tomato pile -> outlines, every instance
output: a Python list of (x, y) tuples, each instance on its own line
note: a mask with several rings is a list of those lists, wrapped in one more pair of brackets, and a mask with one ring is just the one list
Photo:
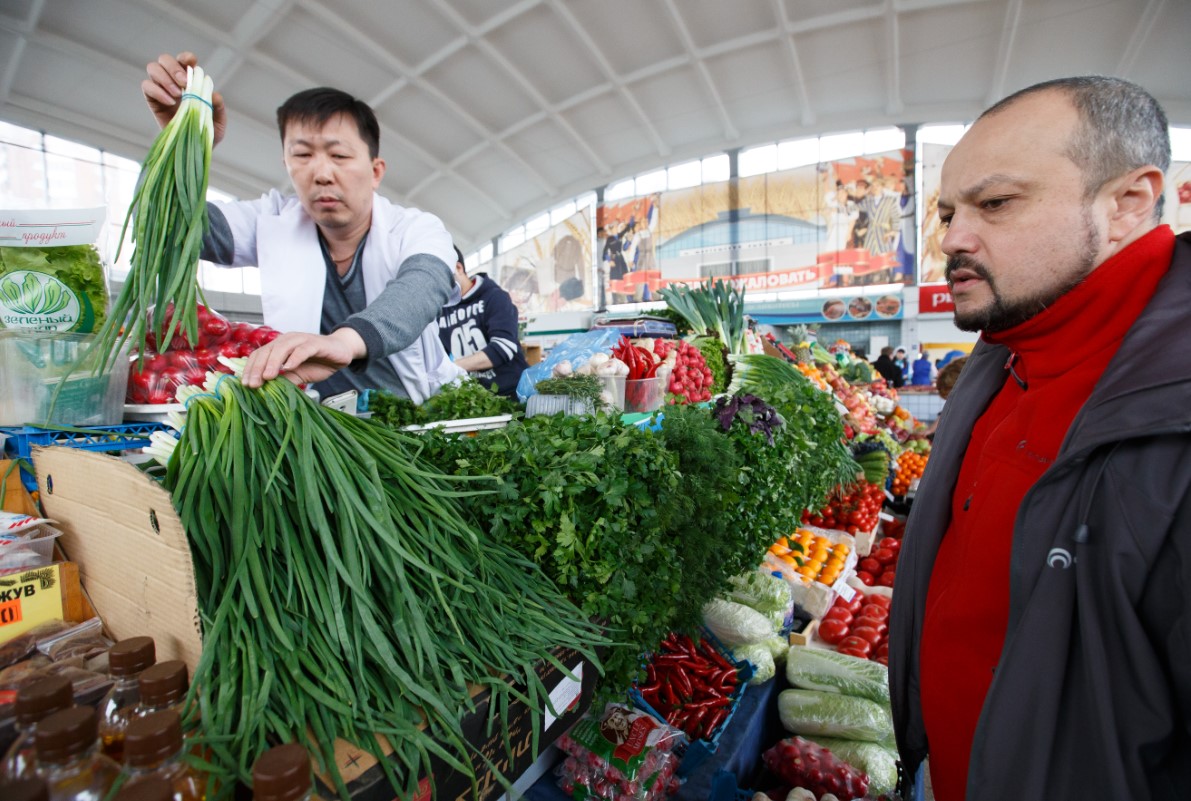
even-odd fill
[(734, 699), (742, 685), (737, 669), (704, 638), (695, 643), (689, 636), (671, 633), (664, 640), (659, 651), (647, 666), (648, 683), (637, 688), (643, 698), (673, 726), (685, 732), (691, 740), (712, 738), (729, 716)]
[(851, 491), (846, 493), (840, 488), (830, 497), (826, 506), (816, 512), (803, 511), (802, 522), (822, 528), (843, 530), (853, 535), (858, 533), (871, 531), (876, 527), (885, 497), (883, 488), (877, 484), (861, 481), (851, 487)]
[(781, 538), (769, 548), (769, 553), (794, 567), (797, 573), (806, 579), (830, 586), (838, 579), (852, 549), (847, 543), (835, 543), (825, 537), (813, 534), (809, 529), (801, 528), (794, 534)]
[(842, 653), (879, 662), (888, 665), (888, 648), (887, 637), (890, 600), (887, 596), (875, 593), (867, 595), (858, 591), (851, 601), (845, 601), (841, 595), (820, 621), (816, 636)]
[(673, 353), (675, 357), (669, 380), (668, 391), (675, 396), (670, 403), (695, 403), (709, 400), (711, 396), (710, 388), (713, 384), (714, 378), (703, 354), (699, 349), (684, 340), (671, 340), (658, 338), (654, 343), (654, 353), (664, 361)]
[(930, 453), (921, 454), (908, 450), (904, 450), (897, 459), (897, 466), (891, 489), (892, 494), (900, 496), (907, 494), (913, 481), (921, 477), (923, 473)]
[(857, 579), (868, 586), (882, 586), (892, 588), (894, 585), (896, 565), (900, 553), (901, 541), (892, 537), (885, 537), (877, 543), (877, 547), (866, 557), (858, 562), (856, 575)]
[[(177, 389), (185, 385), (199, 386), (204, 383), (207, 371), (231, 372), (217, 360), (222, 356), (230, 358), (246, 357), (258, 348), (279, 336), (279, 332), (267, 326), (255, 326), (248, 323), (232, 323), (224, 317), (200, 304), (197, 308), (198, 328), (197, 342), (192, 344), (181, 330), (175, 333), (164, 352), (156, 351), (157, 339), (151, 331), (146, 334), (146, 348), (140, 370), (134, 360), (129, 372), (126, 401), (132, 404), (166, 404), (174, 402)], [(167, 331), (173, 310), (172, 305), (166, 314), (165, 326)]]

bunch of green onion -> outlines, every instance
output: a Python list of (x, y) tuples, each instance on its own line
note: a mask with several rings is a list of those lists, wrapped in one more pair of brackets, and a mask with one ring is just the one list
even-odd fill
[(683, 318), (696, 334), (706, 333), (719, 338), (732, 355), (741, 355), (746, 353), (744, 309), (744, 292), (723, 279), (713, 279), (706, 284), (694, 287), (683, 284), (672, 284), (660, 290), (659, 295), (667, 305)]
[[(198, 341), (196, 297), (199, 290), (196, 278), (200, 250), (208, 225), (206, 197), (214, 135), (212, 101), (213, 83), (200, 67), (187, 67), (187, 83), (177, 112), (156, 138), (142, 166), (141, 178), (121, 231), (121, 251), (126, 233), (131, 229), (133, 248), (130, 258), (130, 270), (106, 320), (97, 335), (93, 349), (98, 349), (95, 371), (105, 372), (129, 340), (140, 354), (144, 355), (146, 334), (152, 331), (159, 350), (165, 351), (173, 337), (181, 331), (191, 343)], [(170, 303), (176, 311), (171, 316)]]
[[(377, 756), (399, 797), (415, 798), (420, 776), (433, 779), (430, 756), (474, 779), (473, 756), (494, 769), (493, 760), (466, 742), (459, 722), (475, 705), (468, 684), (489, 690), (488, 732), (499, 731), (510, 758), (509, 703), (518, 699), (531, 710), (534, 754), (549, 694), (534, 670), (542, 659), (571, 675), (550, 650), (562, 644), (577, 650), (599, 668), (595, 650), (604, 636), (533, 564), (512, 550), (478, 534), (461, 516), (456, 498), (466, 494), (417, 458), (417, 440), (318, 405), (283, 378), (251, 391), (230, 375), (211, 379), (207, 392), (188, 397), (185, 427), (170, 456), (165, 481), (191, 544), (204, 642), (192, 684), (192, 702), (200, 713), (211, 773), (223, 788), (250, 778), (252, 761), (270, 744), (299, 741), (312, 747), (346, 799), (347, 791), (334, 761), (333, 742), (340, 737)], [(394, 753), (384, 759), (375, 736), (385, 736)]]

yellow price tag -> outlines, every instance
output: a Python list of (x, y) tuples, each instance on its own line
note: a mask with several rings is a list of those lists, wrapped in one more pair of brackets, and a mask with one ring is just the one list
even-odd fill
[(60, 565), (54, 565), (0, 576), (0, 643), (5, 642), (47, 621), (64, 619), (63, 596), (61, 584)]

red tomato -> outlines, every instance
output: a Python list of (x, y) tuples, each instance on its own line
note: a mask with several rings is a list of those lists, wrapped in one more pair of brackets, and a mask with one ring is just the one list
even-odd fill
[(881, 639), (881, 633), (875, 628), (863, 625), (859, 625), (852, 628), (849, 632), (849, 636), (854, 637), (858, 637), (868, 642), (870, 646), (875, 647)]
[(875, 559), (871, 557), (866, 557), (858, 562), (858, 569), (878, 576), (882, 571), (883, 565)]
[(886, 548), (895, 551), (895, 552), (899, 550), (901, 546), (901, 541), (893, 537), (888, 536), (881, 539), (878, 543), (878, 548)]
[(836, 619), (825, 619), (820, 622), (818, 629), (818, 635), (825, 642), (832, 645), (836, 645), (848, 635), (849, 631), (848, 624), (843, 621)]
[(874, 658), (880, 658), (887, 657), (889, 648), (887, 641), (878, 646), (874, 652)]
[(888, 666), (888, 655), (884, 656), (878, 657), (873, 657), (873, 661), (875, 661), (883, 665)]
[(888, 565), (896, 561), (897, 553), (888, 548), (879, 548), (871, 554), (871, 557), (881, 564), (884, 565)]
[(895, 570), (889, 569), (881, 575), (877, 581), (878, 585), (891, 588), (894, 586), (895, 576)]
[(874, 593), (866, 597), (865, 605), (875, 605), (880, 606), (888, 610), (891, 604), (891, 599), (885, 595), (877, 593)]
[(848, 653), (851, 651), (859, 651), (859, 655), (867, 658), (872, 650), (872, 645), (866, 640), (858, 636), (850, 635), (841, 640), (838, 645), (838, 649), (843, 653)]
[(857, 617), (859, 619), (870, 619), (880, 621), (887, 621), (889, 613), (887, 608), (877, 604), (866, 601), (865, 605), (861, 609)]
[(854, 616), (848, 608), (833, 607), (823, 616), (823, 620), (837, 620), (842, 622), (846, 626), (852, 623)]
[(867, 586), (872, 586), (876, 580), (874, 574), (861, 570), (856, 572), (856, 578)]
[(856, 592), (848, 603), (848, 608), (854, 615), (858, 613), (864, 602), (864, 597), (861, 593)]

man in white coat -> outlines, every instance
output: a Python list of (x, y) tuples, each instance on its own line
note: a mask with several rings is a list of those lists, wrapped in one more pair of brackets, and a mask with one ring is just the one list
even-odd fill
[[(288, 196), (274, 190), (255, 201), (209, 204), (210, 230), (201, 256), (219, 265), (260, 267), (264, 322), (285, 333), (250, 356), (243, 379), (250, 388), (281, 375), (300, 383), (312, 383), (325, 396), (351, 389), (385, 389), (420, 403), (464, 372), (452, 364), (439, 339), (435, 322), (442, 307), (460, 299), (450, 266), (455, 261), (452, 238), (435, 215), (398, 206), (375, 194), (387, 166), (379, 154), (379, 123), (366, 103), (336, 89), (316, 88), (294, 94), (277, 111), (285, 165), (295, 192)], [(163, 55), (148, 65), (142, 92), (159, 124), (164, 126), (176, 112), (186, 81), (186, 67), (198, 63), (193, 53)], [(226, 131), (226, 107), (217, 92), (213, 104), (216, 145)]]

